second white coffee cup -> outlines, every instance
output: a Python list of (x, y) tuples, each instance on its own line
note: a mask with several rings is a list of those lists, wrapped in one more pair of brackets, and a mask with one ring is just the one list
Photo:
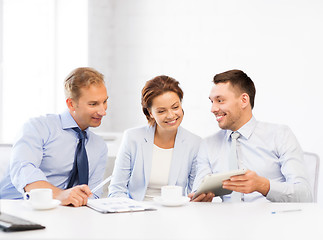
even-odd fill
[(180, 201), (182, 198), (182, 187), (180, 186), (170, 185), (166, 185), (168, 186), (162, 186), (161, 189), (161, 197), (163, 201), (167, 201), (172, 202)]

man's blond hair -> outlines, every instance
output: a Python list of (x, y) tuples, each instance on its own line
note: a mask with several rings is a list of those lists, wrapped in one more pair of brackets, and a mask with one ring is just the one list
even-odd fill
[(80, 98), (81, 93), (80, 89), (85, 87), (89, 87), (90, 85), (95, 84), (93, 85), (105, 84), (104, 77), (101, 73), (92, 68), (86, 67), (80, 67), (82, 68), (77, 68), (70, 73), (67, 77), (64, 82), (65, 95), (66, 99), (70, 98), (76, 101)]

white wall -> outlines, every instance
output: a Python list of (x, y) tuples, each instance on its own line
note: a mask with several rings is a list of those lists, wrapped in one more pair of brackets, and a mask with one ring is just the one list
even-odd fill
[[(0, 92), (2, 92), (3, 86), (3, 53), (3, 42), (2, 38), (3, 32), (3, 4), (2, 0), (0, 0)], [(3, 96), (4, 95), (0, 94), (0, 116), (4, 115), (3, 114)], [(2, 121), (3, 123), (3, 119), (1, 116), (0, 118), (0, 132), (3, 132), (3, 126)], [(2, 137), (0, 134), (0, 142)]]
[(88, 43), (87, 20), (87, 0), (4, 0), (0, 0), (0, 7), (0, 96), (0, 142), (12, 143), (20, 129), (21, 125), (29, 118), (48, 113), (60, 113), (66, 106), (63, 88), (64, 79), (71, 70), (77, 67), (87, 65), (87, 47)]
[[(146, 80), (160, 74), (170, 75), (180, 81), (185, 94), (183, 104), (185, 111), (183, 126), (204, 137), (218, 130), (216, 122), (210, 111), (208, 96), (213, 76), (217, 73), (235, 68), (243, 70), (254, 80), (257, 90), (254, 113), (257, 120), (288, 124), (297, 136), (304, 150), (318, 153), (323, 160), (323, 140), (318, 136), (323, 135), (321, 126), (323, 97), (321, 93), (323, 43), (323, 2), (319, 0), (270, 1), (194, 0), (91, 0), (89, 4), (89, 64), (101, 70), (106, 76), (110, 94), (108, 115), (100, 129), (104, 131), (122, 131), (127, 128), (146, 123), (140, 107), (140, 92)], [(322, 183), (320, 186), (319, 201), (323, 202)]]

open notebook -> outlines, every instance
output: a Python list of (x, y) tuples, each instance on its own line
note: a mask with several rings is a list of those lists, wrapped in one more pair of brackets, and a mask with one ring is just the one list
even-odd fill
[(156, 210), (156, 209), (142, 202), (139, 202), (132, 199), (120, 197), (121, 198), (111, 198), (93, 199), (89, 199), (87, 205), (89, 207), (99, 212), (104, 213), (119, 213), (128, 212), (147, 211), (151, 211)]

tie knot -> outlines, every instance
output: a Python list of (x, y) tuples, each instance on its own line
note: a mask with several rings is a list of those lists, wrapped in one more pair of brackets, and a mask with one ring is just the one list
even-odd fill
[(78, 133), (78, 137), (79, 139), (83, 139), (86, 138), (86, 132), (81, 130), (80, 128), (76, 127), (72, 128), (74, 131)]
[(231, 139), (235, 139), (235, 140), (240, 137), (240, 133), (238, 132), (232, 132), (231, 135)]

